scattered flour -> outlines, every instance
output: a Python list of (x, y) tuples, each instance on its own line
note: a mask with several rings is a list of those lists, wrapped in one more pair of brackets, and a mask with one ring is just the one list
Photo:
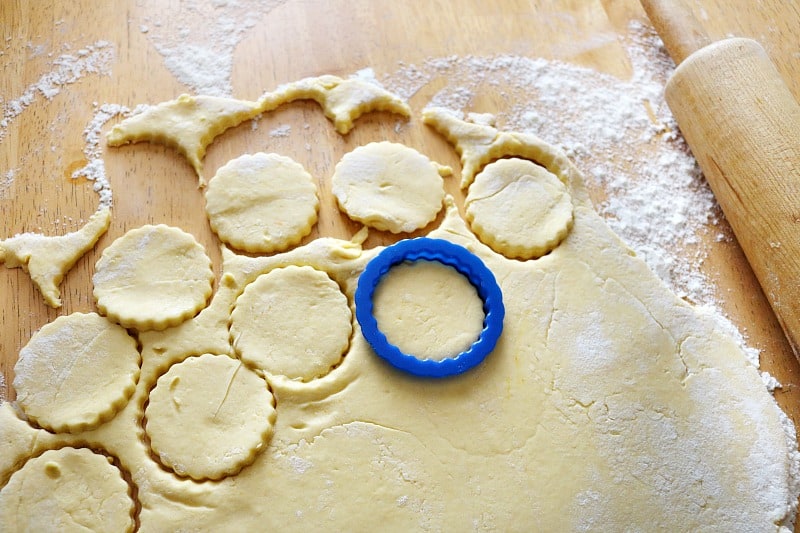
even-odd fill
[(114, 57), (114, 50), (112, 44), (106, 41), (98, 41), (70, 54), (62, 54), (52, 61), (52, 70), (44, 74), (34, 83), (28, 87), (21, 95), (14, 99), (2, 102), (2, 118), (0, 118), (0, 143), (4, 138), (8, 127), (25, 109), (35, 102), (38, 96), (43, 96), (46, 100), (51, 100), (60, 93), (65, 86), (75, 83), (88, 74), (110, 74), (110, 66)]
[(14, 179), (19, 170), (18, 168), (14, 168), (7, 170), (4, 174), (0, 175), (0, 198), (4, 198), (7, 192), (11, 187), (14, 183)]
[[(182, 0), (179, 6), (179, 13), (166, 19), (151, 19), (146, 17), (138, 23), (139, 30), (162, 56), (166, 67), (178, 80), (198, 94), (217, 96), (232, 96), (233, 53), (246, 32), (255, 27), (260, 18), (288, 0)], [(143, 0), (146, 11), (159, 12), (160, 0)], [(189, 28), (203, 28), (194, 31)]]
[(289, 137), (291, 130), (291, 125), (287, 124), (283, 124), (273, 129), (269, 132), (270, 137), (275, 138), (282, 138)]
[(591, 188), (604, 191), (606, 198), (597, 207), (615, 232), (623, 238), (678, 295), (698, 304), (711, 304), (714, 300), (714, 285), (698, 270), (707, 253), (697, 246), (700, 234), (708, 232), (721, 215), (713, 196), (681, 136), (664, 100), (664, 84), (674, 66), (652, 29), (636, 23), (623, 42), (630, 58), (633, 74), (630, 80), (624, 80), (593, 70), (557, 61), (505, 55), (432, 58), (419, 65), (403, 65), (383, 81), (389, 89), (409, 98), (434, 81), (446, 84), (433, 97), (429, 105), (444, 107), (478, 122), (487, 123), (493, 119), (472, 105), (482, 93), (490, 92), (509, 102), (509, 111), (498, 113), (495, 119), (500, 129), (529, 132), (560, 145), (584, 172)]
[[(100, 197), (98, 209), (105, 207), (111, 207), (113, 199), (111, 187), (106, 175), (104, 161), (102, 157), (101, 136), (102, 127), (115, 116), (123, 114), (131, 114), (127, 107), (116, 104), (103, 104), (98, 106), (95, 102), (95, 114), (84, 130), (83, 134), (85, 141), (83, 152), (88, 164), (72, 173), (72, 179), (83, 177), (93, 182), (93, 189)], [(141, 112), (138, 108), (134, 112)]]

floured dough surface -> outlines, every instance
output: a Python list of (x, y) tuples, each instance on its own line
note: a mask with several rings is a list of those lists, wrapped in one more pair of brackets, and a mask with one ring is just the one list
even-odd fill
[(233, 346), (243, 361), (267, 373), (305, 382), (326, 374), (340, 361), (350, 342), (352, 316), (347, 298), (336, 283), (324, 272), (308, 266), (290, 266), (269, 271), (247, 286), (242, 295), (238, 297), (231, 318), (230, 332)]
[(253, 253), (266, 253), (283, 250), (297, 243), (310, 232), (317, 219), (319, 203), (313, 178), (301, 165), (290, 158), (276, 154), (258, 153), (237, 157), (221, 167), (210, 181), (206, 193), (206, 211), (212, 228), (222, 241), (238, 249)]
[(208, 354), (190, 358), (172, 366), (158, 381), (155, 388), (151, 391), (145, 412), (147, 433), (152, 450), (159, 458), (162, 464), (181, 476), (188, 476), (197, 480), (209, 479), (216, 480), (236, 473), (252, 462), (271, 437), (275, 416), (274, 399), (265, 381), (238, 361), (228, 356)]
[(59, 285), (64, 276), (81, 257), (92, 248), (109, 227), (111, 214), (110, 209), (105, 206), (93, 214), (81, 229), (62, 236), (48, 236), (32, 233), (25, 233), (0, 241), (0, 261), (10, 268), (20, 267), (30, 274), (32, 280), (39, 290), (49, 306), (56, 308), (61, 306)]
[(573, 208), (571, 198), (564, 183), (555, 175), (533, 162), (516, 158), (498, 160), (486, 166), (471, 185), (465, 201), (466, 217), (477, 236), (496, 251), (510, 258), (530, 259), (540, 257), (555, 248), (566, 236), (573, 223)]
[(352, 219), (374, 228), (395, 233), (410, 232), (423, 227), (434, 220), (441, 208), (444, 195), (444, 185), (438, 167), (425, 156), (413, 149), (397, 143), (385, 142), (376, 142), (359, 147), (345, 155), (336, 166), (331, 182), (332, 190), (341, 209)]
[(176, 325), (193, 316), (205, 306), (212, 291), (213, 273), (210, 260), (201, 245), (189, 234), (177, 228), (161, 225), (147, 225), (129, 231), (105, 249), (97, 263), (93, 279), (95, 300), (99, 311), (124, 327), (142, 330), (161, 329)]
[[(74, 435), (48, 433), (23, 423), (9, 404), (0, 405), (1, 482), (24, 469), (23, 462), (49, 449), (87, 440), (111, 453), (129, 472), (141, 509), (138, 517), (142, 531), (210, 530), (355, 531), (787, 531), (792, 526), (798, 498), (798, 455), (795, 431), (766, 388), (759, 373), (715, 319), (676, 297), (609, 229), (593, 209), (580, 174), (561, 151), (529, 134), (506, 132), (429, 109), (425, 119), (455, 144), (464, 161), (465, 186), (494, 160), (519, 156), (544, 167), (565, 185), (572, 202), (572, 229), (544, 257), (528, 260), (510, 259), (479, 240), (461, 217), (453, 199), (445, 196), (446, 213), (430, 237), (449, 240), (475, 253), (493, 273), (501, 289), (506, 310), (502, 335), (492, 353), (475, 369), (443, 380), (419, 379), (399, 371), (374, 354), (355, 323), (343, 357), (325, 374), (307, 381), (272, 374), (244, 360), (235, 327), (246, 327), (243, 296), (270, 293), (258, 281), (287, 268), (310, 268), (327, 275), (351, 304), (361, 271), (380, 250), (362, 248), (364, 233), (350, 241), (322, 238), (273, 256), (248, 257), (223, 249), (222, 275), (214, 300), (197, 315), (167, 330), (139, 332), (143, 366), (134, 396), (112, 420), (92, 430)], [(331, 321), (353, 322), (344, 307), (317, 317), (310, 300), (303, 320), (284, 323), (281, 333), (301, 339), (321, 337)], [(266, 417), (273, 430), (259, 453), (248, 459)], [(259, 381), (258, 393), (241, 394), (238, 382), (243, 375)], [(504, 228), (483, 239), (525, 238)], [(534, 208), (547, 199), (537, 195)]]
[(411, 263), (402, 263), (391, 268), (378, 284), (373, 296), (373, 312), (379, 328), (386, 336), (388, 341), (405, 353), (420, 359), (440, 360), (456, 356), (470, 347), (478, 338), (483, 328), (484, 314), (482, 300), (469, 280), (453, 268), (434, 261), (419, 261)]
[(33, 532), (54, 531), (65, 532), (110, 531), (128, 532), (134, 529), (134, 503), (129, 494), (130, 488), (124, 480), (119, 469), (110, 463), (108, 458), (84, 448), (65, 447), (57, 450), (48, 450), (38, 457), (31, 459), (18, 471), (12, 475), (7, 485), (0, 490), (0, 523), (5, 531)]
[(17, 393), (17, 402), (28, 418), (40, 426), (55, 432), (77, 432), (90, 429), (112, 418), (127, 402), (134, 391), (139, 374), (140, 355), (135, 341), (122, 327), (94, 313), (73, 313), (56, 319), (42, 327), (21, 350), (15, 368), (15, 378), (13, 384)]

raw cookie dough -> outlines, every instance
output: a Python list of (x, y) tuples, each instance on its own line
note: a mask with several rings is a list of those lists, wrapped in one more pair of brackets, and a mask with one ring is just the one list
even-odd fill
[(258, 115), (262, 112), (259, 103), (228, 98), (199, 95), (194, 97), (184, 93), (176, 99), (151, 106), (142, 112), (127, 118), (113, 127), (107, 136), (108, 146), (116, 146), (143, 141), (147, 141), (162, 144), (176, 149), (187, 158), (197, 174), (201, 186), (205, 185), (202, 160), (208, 147), (216, 137), (226, 130)]
[(252, 253), (266, 253), (283, 250), (298, 243), (304, 236), (308, 235), (316, 222), (319, 203), (313, 178), (301, 165), (290, 158), (276, 154), (256, 153), (235, 158), (219, 169), (209, 183), (206, 193), (206, 211), (212, 228), (222, 241), (236, 248)]
[(388, 341), (404, 352), (417, 358), (439, 360), (455, 356), (469, 348), (478, 338), (483, 328), (484, 314), (482, 300), (469, 280), (453, 268), (437, 262), (418, 261), (411, 263), (401, 263), (391, 268), (378, 284), (373, 296), (373, 312), (379, 328), (386, 336)]
[(243, 361), (269, 375), (277, 375), (305, 382), (326, 374), (339, 362), (348, 347), (352, 330), (352, 315), (347, 299), (338, 286), (326, 273), (307, 266), (290, 266), (273, 270), (250, 283), (238, 298), (231, 316), (230, 332), (233, 346)]
[(206, 355), (191, 357), (173, 366), (158, 380), (155, 388), (150, 392), (148, 405), (145, 411), (147, 433), (153, 451), (159, 458), (162, 464), (181, 476), (188, 476), (196, 480), (217, 479), (236, 474), (252, 462), (269, 440), (275, 419), (275, 402), (266, 382), (240, 362), (226, 355)]
[(444, 194), (444, 184), (438, 167), (422, 154), (401, 144), (388, 142), (374, 142), (357, 148), (346, 154), (336, 166), (331, 182), (332, 190), (339, 206), (351, 219), (377, 229), (394, 233), (410, 232), (423, 227), (435, 219), (442, 206)]
[[(795, 430), (769, 393), (759, 373), (715, 319), (676, 297), (609, 229), (593, 209), (579, 173), (562, 152), (530, 136), (514, 135), (529, 158), (560, 178), (572, 197), (574, 224), (569, 234), (551, 253), (535, 261), (511, 261), (480, 242), (461, 219), (452, 198), (445, 197), (446, 215), (431, 237), (450, 240), (474, 252), (493, 271), (502, 291), (506, 312), (502, 336), (489, 358), (467, 373), (434, 382), (405, 375), (375, 355), (355, 325), (347, 353), (332, 372), (306, 383), (265, 375), (277, 401), (274, 432), (267, 446), (246, 469), (213, 483), (180, 479), (154, 460), (139, 425), (148, 394), (166, 368), (213, 346), (231, 356), (230, 314), (242, 292), (261, 275), (292, 265), (306, 265), (328, 274), (350, 301), (364, 266), (379, 250), (362, 250), (363, 234), (354, 242), (324, 238), (271, 257), (244, 257), (224, 248), (220, 286), (208, 308), (175, 328), (141, 333), (143, 368), (134, 398), (108, 423), (81, 435), (50, 434), (21, 422), (10, 404), (0, 405), (1, 481), (19, 460), (78, 439), (88, 439), (116, 455), (129, 471), (141, 506), (139, 517), (142, 531), (210, 530), (499, 531), (788, 531), (794, 520), (798, 494), (798, 456)], [(469, 135), (470, 128), (454, 128), (455, 133)], [(454, 141), (463, 146), (470, 140), (456, 136)]]
[(256, 102), (200, 95), (194, 96), (184, 94), (173, 100), (161, 103), (125, 119), (108, 133), (107, 142), (110, 147), (143, 141), (158, 143), (175, 148), (188, 159), (197, 174), (201, 187), (205, 186), (202, 161), (208, 147), (216, 137), (225, 131), (259, 115), (276, 109), (282, 105), (297, 100), (310, 99), (317, 102), (340, 134), (347, 134), (354, 126), (354, 121), (364, 113), (372, 111), (387, 111), (408, 117), (411, 113), (408, 104), (399, 97), (375, 84), (357, 79), (344, 79), (330, 75), (313, 78), (307, 78), (280, 86), (273, 92), (266, 93)]
[(307, 78), (281, 86), (273, 92), (265, 94), (260, 101), (263, 111), (270, 111), (285, 103), (297, 100), (308, 99), (316, 101), (322, 108), (326, 117), (332, 121), (338, 133), (347, 134), (354, 126), (354, 121), (364, 113), (372, 111), (386, 111), (409, 117), (411, 113), (410, 107), (401, 98), (373, 83), (356, 78), (346, 79), (331, 75), (326, 75), (314, 78)]
[(177, 228), (161, 225), (147, 225), (129, 231), (106, 248), (97, 263), (93, 280), (95, 301), (100, 312), (124, 327), (142, 330), (154, 329), (159, 330), (176, 325), (193, 316), (205, 306), (212, 292), (213, 273), (210, 260), (201, 245), (189, 234)]
[(573, 223), (572, 201), (564, 183), (556, 176), (539, 165), (523, 159), (513, 158), (499, 160), (488, 165), (479, 173), (470, 187), (465, 201), (466, 217), (477, 236), (494, 250), (510, 258), (529, 259), (541, 257), (552, 250), (566, 237)]
[(66, 316), (61, 316), (39, 329), (20, 352), (18, 360), (14, 367), (15, 375), (13, 384), (17, 394), (17, 402), (29, 419), (40, 426), (55, 432), (80, 432), (96, 426), (112, 418), (127, 402), (134, 391), (139, 374), (140, 357), (135, 340), (121, 327), (94, 313), (74, 313)]
[(67, 447), (56, 450), (48, 450), (38, 457), (31, 459), (19, 470), (12, 475), (7, 485), (0, 490), (0, 524), (5, 532), (40, 532), (51, 531), (66, 532), (109, 531), (128, 532), (134, 529), (134, 503), (130, 496), (130, 488), (124, 480), (118, 468), (111, 464), (109, 459), (88, 449)]
[(461, 188), (466, 188), (470, 185), (478, 172), (489, 162), (506, 157), (518, 157), (535, 161), (541, 165), (548, 166), (553, 155), (547, 150), (542, 150), (543, 142), (537, 137), (531, 134), (501, 131), (484, 123), (474, 123), (461, 120), (449, 109), (432, 107), (423, 110), (423, 122), (432, 127), (447, 138), (454, 146), (457, 152), (461, 156), (462, 170)]
[(90, 250), (107, 230), (110, 223), (110, 208), (104, 207), (95, 212), (80, 230), (61, 236), (47, 236), (31, 233), (25, 233), (0, 241), (0, 263), (4, 262), (8, 268), (21, 267), (28, 273), (50, 307), (57, 308), (61, 306), (60, 293), (58, 286), (66, 273), (84, 254)]

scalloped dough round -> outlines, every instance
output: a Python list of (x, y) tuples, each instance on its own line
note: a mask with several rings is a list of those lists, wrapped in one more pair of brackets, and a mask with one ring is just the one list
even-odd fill
[(225, 355), (206, 355), (190, 357), (174, 365), (158, 379), (155, 387), (150, 393), (148, 406), (145, 411), (146, 424), (145, 428), (152, 449), (162, 464), (180, 476), (187, 476), (197, 480), (216, 480), (239, 472), (254, 461), (260, 450), (266, 446), (272, 434), (275, 417), (275, 400), (265, 381), (241, 362)]
[(135, 341), (124, 328), (94, 313), (75, 313), (57, 318), (40, 329), (20, 352), (15, 371), (14, 387), (17, 393), (17, 402), (28, 418), (40, 426), (55, 432), (77, 432), (90, 429), (110, 419), (126, 404), (133, 393), (139, 376), (141, 358)]
[(471, 185), (465, 201), (466, 217), (477, 236), (494, 250), (510, 258), (531, 259), (540, 257), (550, 252), (566, 237), (573, 224), (573, 207), (571, 197), (565, 185), (558, 177), (541, 166), (524, 159), (513, 158), (499, 160), (486, 166), (477, 176)]
[(129, 231), (106, 248), (97, 263), (93, 279), (95, 299), (100, 312), (124, 327), (142, 330), (162, 330), (179, 324), (192, 317), (205, 307), (211, 294), (214, 276), (211, 261), (202, 247), (193, 236), (177, 228), (161, 224), (144, 226)]
[(336, 166), (332, 179), (332, 191), (341, 210), (351, 219), (377, 229), (394, 233), (411, 232), (423, 227), (435, 219), (443, 205), (444, 183), (438, 167), (425, 156), (413, 149), (397, 143), (385, 142), (374, 142), (357, 148), (345, 155)]
[(484, 317), (483, 302), (475, 288), (468, 279), (453, 268), (434, 261), (419, 261), (411, 263), (402, 263), (392, 267), (377, 285), (373, 298), (373, 312), (379, 328), (386, 336), (388, 341), (404, 352), (420, 359), (440, 360), (455, 356), (469, 348), (478, 338), (483, 328)]
[(236, 351), (243, 361), (272, 375), (280, 375), (295, 380), (306, 382), (326, 374), (339, 363), (348, 346), (352, 330), (352, 314), (347, 299), (338, 285), (326, 273), (308, 266), (291, 266), (272, 270), (248, 285), (238, 299), (231, 315), (230, 334)]
[(55, 531), (64, 532), (109, 531), (129, 532), (134, 530), (134, 503), (130, 495), (130, 488), (123, 478), (119, 469), (110, 462), (109, 458), (85, 448), (66, 447), (55, 450), (48, 450), (38, 457), (28, 460), (23, 467), (12, 475), (8, 483), (0, 492), (0, 522), (4, 531)]
[(319, 203), (313, 178), (301, 165), (290, 158), (272, 153), (258, 153), (251, 155), (247, 154), (232, 160), (218, 170), (215, 176), (210, 180), (206, 194), (206, 211), (212, 228), (222, 241), (236, 248), (252, 253), (266, 253), (284, 250), (297, 243), (310, 232), (317, 219)]

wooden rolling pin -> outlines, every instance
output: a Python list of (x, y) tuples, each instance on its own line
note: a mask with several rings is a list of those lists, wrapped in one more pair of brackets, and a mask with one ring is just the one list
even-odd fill
[(665, 98), (687, 142), (705, 175), (787, 337), (796, 357), (800, 358), (800, 108), (762, 47), (754, 40), (738, 38), (710, 42), (688, 8), (678, 0), (640, 0), (670, 54), (678, 66), (666, 86)]

